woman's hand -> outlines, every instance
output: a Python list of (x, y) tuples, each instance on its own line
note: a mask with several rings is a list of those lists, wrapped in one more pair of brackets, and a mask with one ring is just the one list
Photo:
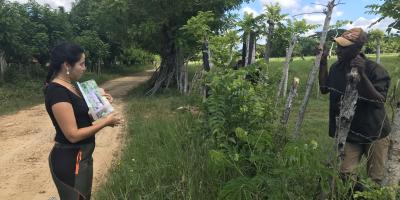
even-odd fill
[(106, 98), (111, 104), (113, 102), (113, 98), (108, 92), (107, 94), (103, 88), (99, 88), (100, 90), (100, 94), (105, 97), (106, 97)]
[(110, 113), (105, 119), (106, 123), (106, 126), (110, 126), (113, 127), (121, 124), (122, 122), (123, 124), (123, 121), (119, 115), (117, 113), (113, 112), (114, 113)]

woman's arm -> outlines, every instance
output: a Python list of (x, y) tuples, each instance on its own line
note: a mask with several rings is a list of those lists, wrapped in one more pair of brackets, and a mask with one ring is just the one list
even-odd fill
[(72, 106), (70, 103), (64, 102), (53, 104), (52, 109), (55, 118), (57, 122), (65, 136), (71, 143), (75, 143), (95, 135), (98, 131), (107, 126), (112, 126), (120, 124), (120, 119), (113, 113), (102, 119), (99, 119), (98, 122), (88, 127), (78, 129)]

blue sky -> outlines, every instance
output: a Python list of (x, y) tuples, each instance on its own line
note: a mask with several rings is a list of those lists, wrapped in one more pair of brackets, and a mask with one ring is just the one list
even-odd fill
[[(377, 20), (381, 16), (377, 15), (366, 14), (367, 8), (365, 8), (366, 5), (375, 4), (382, 4), (383, 1), (379, 0), (340, 0), (344, 5), (339, 5), (334, 9), (334, 13), (332, 19), (331, 24), (335, 23), (338, 20), (348, 20), (353, 21), (353, 24), (349, 24), (343, 27), (344, 28), (360, 27), (367, 31), (369, 25)], [(247, 4), (243, 4), (241, 8), (238, 13), (242, 14), (246, 12), (254, 13), (254, 15), (258, 15), (264, 11), (264, 5), (272, 3), (279, 3), (283, 9), (282, 8), (282, 13), (286, 13), (291, 17), (296, 14), (322, 11), (323, 6), (316, 4), (321, 4), (326, 5), (329, 0), (255, 0)], [(315, 24), (321, 24), (322, 26), (325, 16), (326, 15), (320, 14), (310, 14), (306, 15), (297, 16), (296, 19), (300, 19), (304, 18), (308, 23)], [(381, 22), (373, 26), (372, 29), (378, 29), (385, 30), (388, 25), (394, 20), (392, 19), (386, 19)]]
[[(379, 16), (366, 14), (367, 9), (364, 7), (367, 5), (376, 3), (381, 4), (383, 0), (342, 0), (340, 1), (346, 4), (340, 5), (334, 10), (334, 14), (331, 23), (335, 23), (336, 20), (349, 20), (353, 21), (353, 24), (346, 25), (344, 28), (360, 27), (364, 29), (368, 30), (368, 26), (379, 18)], [(315, 3), (327, 5), (326, 4), (328, 0), (253, 0), (251, 3), (243, 4), (240, 10), (236, 11), (241, 14), (245, 12), (252, 12), (256, 15), (262, 13), (264, 5), (268, 3), (275, 3), (279, 2), (283, 9), (283, 13), (289, 14), (290, 16), (301, 13), (318, 11), (322, 11), (322, 6), (312, 4)], [(41, 4), (48, 4), (55, 9), (59, 6), (64, 6), (68, 12), (71, 8), (73, 0), (35, 0)], [(325, 16), (321, 14), (313, 14), (309, 15), (304, 15), (296, 18), (300, 19), (303, 18), (308, 22), (314, 24), (323, 24)], [(380, 23), (371, 28), (377, 28), (383, 30), (394, 20), (392, 19), (385, 19)], [(22, 3), (25, 3), (29, 0), (10, 0)]]

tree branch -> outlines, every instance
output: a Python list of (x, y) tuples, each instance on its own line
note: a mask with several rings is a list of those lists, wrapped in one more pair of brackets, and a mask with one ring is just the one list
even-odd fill
[(301, 15), (314, 14), (324, 14), (326, 13), (322, 11), (320, 12), (316, 12), (302, 13), (291, 16), (293, 17), (300, 16)]

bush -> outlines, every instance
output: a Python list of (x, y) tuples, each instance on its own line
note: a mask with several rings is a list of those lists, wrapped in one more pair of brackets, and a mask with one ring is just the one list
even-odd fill
[(329, 194), (329, 184), (334, 180), (337, 193), (331, 197), (337, 199), (346, 199), (348, 188), (339, 178), (338, 174), (324, 164), (327, 158), (321, 158), (321, 149), (316, 141), (304, 141), (300, 140), (294, 141), (287, 136), (285, 128), (280, 126), (273, 100), (275, 87), (269, 84), (268, 74), (264, 71), (267, 67), (262, 63), (257, 63), (250, 66), (236, 70), (221, 68), (216, 68), (206, 76), (206, 82), (210, 89), (211, 94), (206, 100), (203, 107), (204, 117), (204, 129), (210, 141), (214, 147), (209, 153), (211, 159), (217, 168), (219, 177), (221, 181), (217, 199), (312, 199), (322, 193)]

